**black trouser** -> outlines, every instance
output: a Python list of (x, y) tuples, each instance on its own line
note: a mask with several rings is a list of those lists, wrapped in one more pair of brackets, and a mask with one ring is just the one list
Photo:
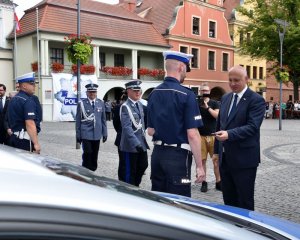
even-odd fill
[(257, 167), (251, 168), (233, 168), (228, 166), (226, 158), (225, 153), (223, 153), (222, 160), (222, 164), (220, 167), (220, 173), (222, 181), (222, 192), (223, 196), (224, 204), (227, 205), (238, 207), (251, 210), (254, 210), (254, 190)]
[(152, 190), (155, 191), (165, 192), (175, 194), (191, 197), (191, 173), (192, 155), (190, 151), (177, 147), (155, 145), (153, 151), (151, 158), (151, 172)]
[(107, 121), (111, 121), (111, 112), (106, 112), (106, 119)]
[(135, 153), (119, 151), (119, 163), (118, 174), (119, 180), (136, 186), (139, 186), (142, 180), (142, 177), (144, 173), (148, 166), (148, 160), (147, 151), (140, 153)]
[(82, 142), (83, 153), (82, 156), (82, 166), (87, 168), (93, 171), (94, 171), (97, 169), (98, 151), (99, 153), (100, 140), (89, 140), (83, 139)]
[(9, 141), (11, 146), (16, 148), (21, 149), (28, 151), (33, 152), (34, 148), (34, 146), (32, 142), (29, 141), (31, 140), (23, 139), (19, 139), (16, 135), (12, 134)]

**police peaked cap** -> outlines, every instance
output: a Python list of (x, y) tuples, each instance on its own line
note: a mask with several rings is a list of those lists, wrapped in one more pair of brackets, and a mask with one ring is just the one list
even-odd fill
[(16, 78), (16, 82), (19, 83), (24, 83), (29, 82), (27, 83), (35, 82), (35, 73), (33, 72), (29, 72), (31, 73), (27, 73)]
[(140, 84), (143, 83), (139, 80), (134, 80), (132, 81), (131, 81), (125, 84), (126, 89), (140, 90), (141, 89)]
[(93, 83), (89, 83), (91, 84), (88, 84), (84, 87), (86, 87), (86, 91), (89, 92), (93, 92), (97, 91), (98, 87), (98, 85)]
[(165, 59), (166, 60), (171, 59), (179, 61), (185, 63), (187, 68), (187, 72), (191, 72), (189, 71), (191, 70), (189, 65), (190, 59), (194, 56), (191, 54), (187, 54), (182, 52), (174, 51), (165, 51), (164, 50), (163, 55)]

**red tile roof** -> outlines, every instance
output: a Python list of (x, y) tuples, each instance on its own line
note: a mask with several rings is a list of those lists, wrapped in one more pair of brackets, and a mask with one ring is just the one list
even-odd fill
[[(81, 33), (89, 33), (92, 38), (101, 39), (113, 40), (126, 42), (168, 47), (167, 41), (163, 37), (154, 27), (150, 21), (142, 18), (120, 6), (107, 4), (93, 1), (91, 0), (81, 0)], [(18, 34), (18, 36), (27, 35), (36, 31), (36, 12), (35, 8), (39, 7), (39, 31), (60, 33), (66, 35), (77, 33), (77, 0), (45, 0), (33, 8), (26, 11), (24, 16), (20, 21), (22, 32)]]
[(141, 5), (140, 6), (136, 8), (136, 12), (139, 13), (143, 12), (147, 9), (150, 9), (149, 10), (145, 18), (151, 21), (160, 33), (165, 34), (167, 29), (168, 29), (172, 22), (175, 9), (179, 5), (182, 0), (143, 0)]

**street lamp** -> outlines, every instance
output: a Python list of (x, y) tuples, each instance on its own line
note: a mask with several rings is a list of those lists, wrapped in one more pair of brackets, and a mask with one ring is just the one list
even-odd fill
[[(282, 71), (282, 56), (283, 44), (284, 36), (286, 31), (286, 27), (290, 26), (289, 25), (287, 21), (279, 19), (274, 19), (275, 23), (278, 24), (278, 28), (280, 43), (280, 71)], [(279, 107), (280, 111), (279, 120), (279, 130), (282, 130), (282, 80), (280, 77), (280, 98)], [(282, 32), (281, 30), (281, 26), (283, 30)]]
[[(81, 96), (81, 92), (80, 69), (80, 61), (78, 58), (77, 63), (77, 103), (79, 103)], [(79, 39), (80, 35), (80, 0), (77, 0), (77, 36)], [(76, 139), (76, 149), (80, 149), (80, 144), (79, 144)], [(80, 110), (78, 111), (81, 111), (81, 108), (79, 108)]]

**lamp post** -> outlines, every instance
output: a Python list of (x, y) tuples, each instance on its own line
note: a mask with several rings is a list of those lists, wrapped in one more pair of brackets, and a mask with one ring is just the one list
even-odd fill
[[(289, 25), (287, 21), (279, 19), (274, 19), (275, 23), (278, 24), (278, 28), (280, 43), (280, 71), (282, 71), (282, 58), (283, 44), (284, 36), (286, 31), (286, 27), (290, 26)], [(280, 98), (279, 107), (280, 111), (279, 120), (279, 130), (282, 130), (282, 80), (280, 77)], [(283, 31), (280, 30), (282, 29)]]
[[(80, 61), (78, 58), (77, 63), (77, 103), (79, 103), (81, 96), (81, 89), (80, 72)], [(79, 39), (80, 35), (80, 0), (77, 0), (77, 36)], [(80, 145), (76, 140), (76, 149), (80, 149)], [(79, 109), (81, 109), (80, 107)]]

